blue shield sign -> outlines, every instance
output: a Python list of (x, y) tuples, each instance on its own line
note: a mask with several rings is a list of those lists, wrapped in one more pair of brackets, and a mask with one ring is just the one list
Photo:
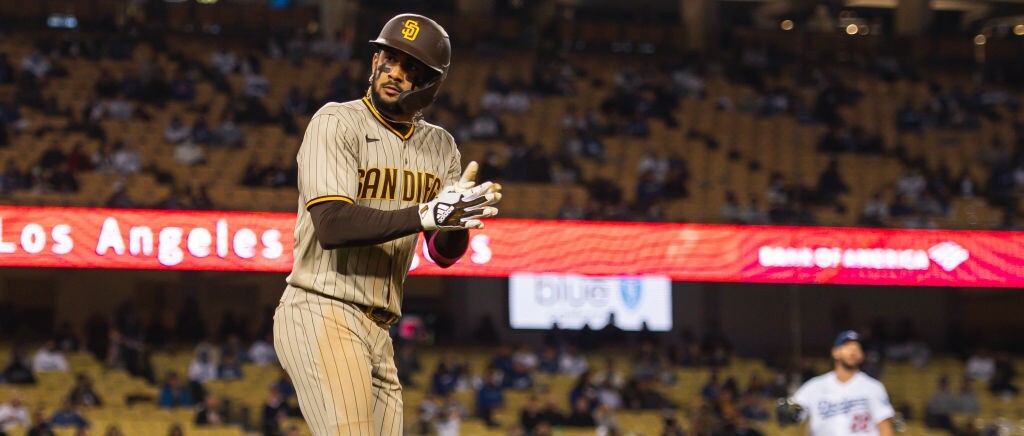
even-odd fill
[(633, 310), (638, 306), (642, 295), (642, 282), (638, 279), (627, 279), (620, 279), (620, 290), (623, 301), (627, 308)]

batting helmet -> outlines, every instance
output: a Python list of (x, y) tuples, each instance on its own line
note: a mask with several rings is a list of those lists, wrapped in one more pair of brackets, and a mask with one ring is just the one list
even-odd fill
[(448, 34), (439, 24), (427, 17), (415, 14), (400, 14), (389, 20), (383, 27), (378, 37), (368, 42), (379, 48), (386, 47), (400, 51), (416, 59), (439, 74), (430, 81), (418, 89), (401, 92), (398, 98), (398, 105), (405, 113), (414, 113), (424, 108), (433, 102), (448, 72), (451, 56), (451, 47)]

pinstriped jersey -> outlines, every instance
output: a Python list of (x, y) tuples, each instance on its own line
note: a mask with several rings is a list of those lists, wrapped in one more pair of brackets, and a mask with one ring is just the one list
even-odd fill
[(286, 283), (295, 287), (320, 292), (345, 301), (385, 309), (400, 317), (403, 286), (412, 260), (418, 233), (375, 245), (323, 250), (316, 239), (309, 209), (313, 205), (327, 201), (341, 201), (382, 210), (398, 210), (432, 200), (443, 187), (457, 182), (461, 172), (461, 156), (452, 136), (442, 128), (419, 120), (404, 132), (389, 125), (373, 107), (367, 98), (341, 103), (328, 103), (315, 113), (306, 129), (297, 157), (299, 198), (295, 231), (294, 265)]

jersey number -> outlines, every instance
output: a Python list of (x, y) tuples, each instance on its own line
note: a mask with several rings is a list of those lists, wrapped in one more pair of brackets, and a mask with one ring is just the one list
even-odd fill
[(850, 429), (851, 433), (859, 433), (866, 432), (870, 431), (871, 421), (871, 415), (867, 413), (859, 413), (852, 416)]

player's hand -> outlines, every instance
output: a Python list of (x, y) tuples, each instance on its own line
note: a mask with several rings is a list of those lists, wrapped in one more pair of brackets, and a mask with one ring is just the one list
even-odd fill
[(784, 426), (801, 422), (803, 418), (803, 408), (798, 404), (789, 399), (783, 398), (779, 398), (776, 405), (776, 417), (780, 426)]
[(451, 185), (443, 189), (436, 198), (429, 202), (420, 204), (418, 211), (420, 216), (422, 226), (424, 230), (456, 230), (473, 228), (477, 229), (484, 228), (481, 219), (495, 216), (498, 212), (497, 208), (492, 206), (501, 200), (500, 186), (491, 182), (485, 182), (479, 185), (464, 190), (458, 189), (457, 185)]
[(464, 170), (459, 180), (455, 185), (455, 190), (468, 190), (472, 188), (476, 185), (476, 179), (479, 167), (476, 161), (471, 161)]

